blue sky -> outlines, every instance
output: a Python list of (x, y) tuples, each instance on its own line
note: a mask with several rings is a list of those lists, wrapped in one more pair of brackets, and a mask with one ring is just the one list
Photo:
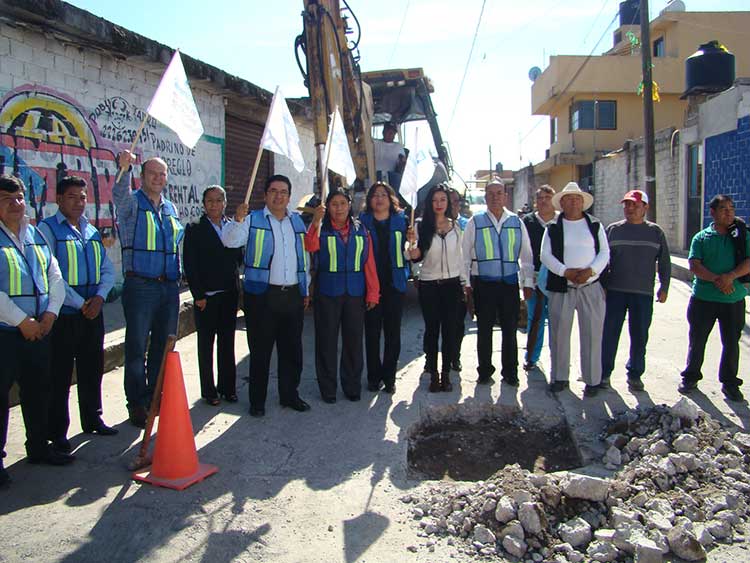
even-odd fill
[[(422, 67), (436, 86), (433, 98), (444, 139), (448, 141), (457, 172), (468, 180), (476, 169), (488, 168), (490, 144), (494, 163), (501, 162), (507, 170), (543, 160), (549, 134), (547, 117), (531, 116), (529, 69), (535, 65), (543, 69), (550, 55), (600, 53), (609, 48), (620, 0), (487, 0), (464, 87), (456, 105), (458, 93), (483, 0), (347, 0), (362, 25), (361, 64), (364, 71), (391, 68)], [(124, 3), (95, 0), (69, 0), (72, 4), (252, 82), (271, 91), (279, 84), (288, 97), (307, 96), (293, 53), (294, 37), (302, 31), (303, 0), (242, 0), (180, 0), (130, 0)], [(749, 9), (747, 0), (684, 0), (689, 11), (728, 11)], [(650, 0), (651, 18), (666, 6), (667, 0)]]

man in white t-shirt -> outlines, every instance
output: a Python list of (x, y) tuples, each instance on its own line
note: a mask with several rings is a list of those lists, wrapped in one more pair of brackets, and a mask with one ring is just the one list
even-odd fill
[(374, 154), (376, 167), (376, 171), (380, 173), (380, 179), (385, 182), (390, 183), (388, 175), (391, 172), (395, 172), (400, 175), (404, 169), (406, 158), (403, 145), (394, 140), (398, 129), (397, 125), (391, 121), (383, 125), (383, 140), (374, 139)]
[(598, 278), (609, 262), (609, 246), (604, 228), (597, 219), (585, 212), (594, 203), (591, 194), (582, 191), (575, 182), (569, 182), (564, 189), (553, 196), (552, 203), (562, 213), (548, 225), (542, 239), (541, 261), (549, 270), (547, 284), (549, 307), (551, 363), (551, 392), (560, 392), (568, 387), (570, 360), (570, 337), (574, 312), (578, 313), (581, 371), (585, 384), (584, 396), (594, 396), (598, 391), (601, 380), (601, 344), (605, 312), (605, 295)]

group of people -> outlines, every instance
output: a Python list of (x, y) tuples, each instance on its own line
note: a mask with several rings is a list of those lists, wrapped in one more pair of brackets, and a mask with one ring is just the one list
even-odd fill
[[(118, 155), (119, 174), (112, 190), (121, 242), (124, 279), (122, 302), (126, 320), (124, 386), (130, 423), (144, 428), (168, 335), (177, 333), (180, 281), (184, 273), (194, 300), (201, 398), (211, 406), (237, 401), (234, 341), (239, 297), (244, 308), (249, 352), (249, 409), (251, 417), (265, 416), (270, 365), (274, 347), (277, 355), (279, 404), (303, 413), (311, 407), (298, 393), (303, 364), (302, 334), (305, 310), (314, 304), (315, 370), (322, 401), (336, 403), (339, 385), (347, 401), (360, 401), (364, 367), (368, 391), (395, 393), (404, 297), (413, 270), (425, 325), (423, 342), (430, 392), (452, 391), (451, 372), (462, 370), (460, 353), (467, 313), (477, 316), (478, 385), (493, 383), (493, 329), (499, 323), (502, 332), (501, 379), (506, 385), (519, 386), (517, 333), (522, 295), (528, 306), (527, 344), (523, 367), (527, 371), (537, 368), (548, 319), (551, 363), (549, 390), (556, 393), (568, 388), (573, 313), (577, 313), (584, 395), (592, 396), (609, 384), (625, 315), (629, 319), (630, 353), (626, 368), (630, 390), (641, 391), (657, 268), (659, 303), (667, 300), (671, 261), (664, 233), (658, 225), (645, 220), (649, 197), (640, 189), (623, 196), (624, 219), (606, 228), (588, 212), (594, 198), (571, 182), (558, 192), (544, 185), (535, 194), (535, 210), (522, 218), (507, 209), (505, 185), (497, 178), (486, 186), (487, 210), (468, 219), (458, 214), (459, 194), (441, 183), (429, 190), (421, 219), (411, 226), (391, 185), (378, 181), (368, 189), (365, 211), (355, 216), (349, 193), (334, 189), (315, 210), (309, 228), (290, 204), (292, 181), (279, 174), (264, 182), (265, 207), (250, 212), (247, 203), (238, 206), (233, 220), (226, 217), (227, 194), (220, 185), (207, 186), (203, 194), (204, 216), (184, 228), (166, 193), (168, 164), (156, 156), (141, 163), (140, 189), (131, 189), (136, 155), (126, 151)], [(29, 462), (62, 465), (72, 462), (67, 402), (75, 362), (82, 431), (105, 436), (118, 433), (102, 421), (103, 325), (102, 306), (116, 278), (98, 231), (86, 220), (87, 184), (75, 176), (62, 178), (57, 185), (58, 213), (33, 226), (25, 215), (25, 186), (18, 177), (0, 177), (0, 382), (0, 448), (3, 458), (8, 425), (8, 393), (14, 380), (19, 384)], [(737, 372), (739, 335), (744, 324), (744, 276), (750, 273), (750, 238), (744, 224), (735, 220), (731, 198), (720, 196), (711, 202), (712, 225), (694, 237), (689, 260), (696, 278), (687, 315), (690, 326), (688, 362), (679, 391), (687, 393), (697, 388), (706, 340), (718, 318), (724, 348), (719, 376), (728, 399), (742, 400)], [(0, 486), (10, 481), (0, 459)], [(214, 378), (214, 343), (217, 351), (218, 380)]]

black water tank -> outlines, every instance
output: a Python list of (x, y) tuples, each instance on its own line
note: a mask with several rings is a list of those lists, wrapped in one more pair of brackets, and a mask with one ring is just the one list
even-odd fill
[(620, 26), (629, 25), (640, 25), (640, 0), (625, 0), (619, 4), (619, 14)]
[(735, 83), (735, 57), (722, 44), (715, 40), (701, 45), (695, 53), (686, 59), (686, 88), (685, 95), (720, 92), (729, 88)]

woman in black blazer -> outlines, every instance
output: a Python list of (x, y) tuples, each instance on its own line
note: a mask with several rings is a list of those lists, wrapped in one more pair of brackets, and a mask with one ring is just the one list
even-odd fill
[[(197, 221), (186, 226), (183, 253), (185, 274), (194, 300), (194, 308), (198, 345), (198, 359), (202, 398), (209, 404), (215, 406), (220, 404), (219, 396), (230, 402), (237, 402), (234, 340), (238, 300), (238, 266), (242, 260), (242, 248), (226, 248), (221, 241), (221, 232), (227, 220), (224, 216), (226, 205), (226, 192), (221, 186), (211, 185), (203, 193), (204, 215)], [(215, 337), (217, 341), (218, 384), (214, 386), (213, 365), (213, 350)]]

